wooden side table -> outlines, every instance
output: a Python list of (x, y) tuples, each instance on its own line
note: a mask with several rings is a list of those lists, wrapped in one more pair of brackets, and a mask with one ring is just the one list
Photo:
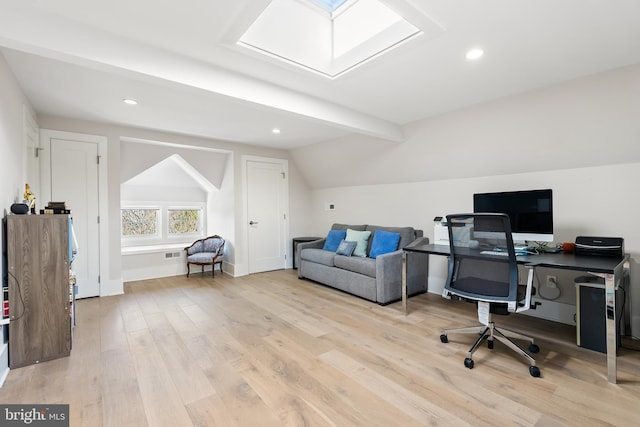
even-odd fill
[(292, 239), (293, 254), (293, 258), (292, 265), (293, 269), (297, 269), (295, 262), (296, 261), (297, 245), (300, 243), (313, 241), (318, 240), (323, 238), (321, 237), (296, 237)]

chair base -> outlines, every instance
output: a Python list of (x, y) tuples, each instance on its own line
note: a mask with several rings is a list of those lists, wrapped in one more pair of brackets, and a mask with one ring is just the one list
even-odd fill
[(444, 344), (448, 342), (448, 334), (452, 333), (473, 334), (480, 335), (469, 351), (465, 362), (465, 366), (471, 369), (474, 365), (473, 360), (473, 353), (487, 340), (489, 349), (493, 349), (494, 339), (496, 339), (521, 356), (530, 363), (530, 374), (535, 377), (540, 377), (540, 372), (539, 368), (535, 366), (535, 359), (532, 357), (523, 349), (510, 339), (513, 338), (529, 341), (529, 351), (536, 354), (540, 349), (534, 342), (533, 338), (514, 331), (504, 329), (500, 330), (496, 328), (494, 322), (490, 321), (487, 326), (482, 325), (469, 327), (446, 329), (441, 336), (441, 340)]
[(204, 276), (205, 272), (204, 269), (206, 265), (211, 265), (212, 267), (212, 277), (215, 277), (215, 267), (216, 265), (220, 265), (220, 273), (223, 274), (222, 266), (222, 262), (220, 261), (216, 261), (215, 263), (187, 263), (187, 267), (188, 269), (187, 274), (187, 278), (189, 277), (190, 273), (190, 267), (192, 264), (194, 265), (198, 265), (202, 266), (202, 275)]

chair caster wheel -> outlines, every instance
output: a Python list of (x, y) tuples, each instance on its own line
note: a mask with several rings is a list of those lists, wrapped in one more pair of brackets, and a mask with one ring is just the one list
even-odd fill
[(490, 341), (487, 341), (488, 348), (492, 350), (494, 347), (494, 341), (492, 340), (488, 340)]
[(474, 361), (470, 358), (465, 358), (464, 362), (464, 366), (470, 369), (472, 369), (474, 366)]
[(533, 377), (540, 377), (540, 369), (536, 366), (530, 366), (529, 369), (530, 375)]
[(448, 343), (448, 339), (447, 335), (443, 334), (441, 334), (440, 339), (442, 343)]
[(531, 353), (538, 353), (540, 349), (539, 350), (539, 346), (533, 343), (531, 344), (530, 344), (528, 348)]

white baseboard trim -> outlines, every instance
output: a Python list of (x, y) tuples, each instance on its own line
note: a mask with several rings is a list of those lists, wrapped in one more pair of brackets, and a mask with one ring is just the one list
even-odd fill
[(105, 281), (106, 280), (101, 279), (100, 288), (100, 296), (107, 296), (120, 295), (124, 293), (123, 282), (122, 277), (117, 279), (113, 279)]

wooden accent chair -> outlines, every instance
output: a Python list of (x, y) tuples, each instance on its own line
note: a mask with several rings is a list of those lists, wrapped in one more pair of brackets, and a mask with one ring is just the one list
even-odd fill
[(184, 248), (186, 252), (187, 268), (188, 268), (187, 277), (189, 277), (191, 264), (200, 265), (202, 266), (202, 272), (204, 275), (204, 265), (212, 265), (212, 276), (214, 276), (215, 266), (216, 264), (220, 264), (220, 270), (223, 274), (222, 266), (223, 248), (224, 248), (225, 240), (218, 235), (214, 235), (196, 241), (188, 247)]

